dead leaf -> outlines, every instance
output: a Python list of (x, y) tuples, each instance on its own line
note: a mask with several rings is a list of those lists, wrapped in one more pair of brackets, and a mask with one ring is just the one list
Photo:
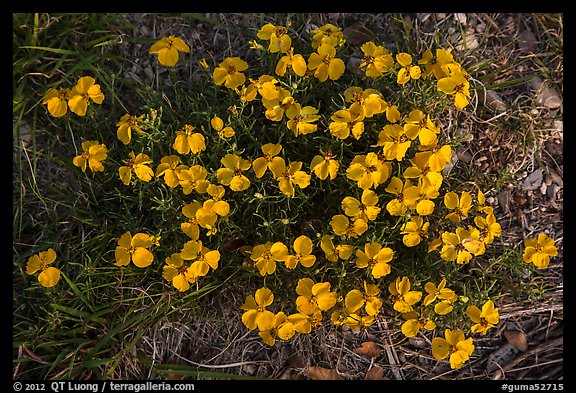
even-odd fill
[(378, 366), (374, 366), (367, 371), (364, 378), (366, 380), (390, 380), (390, 378), (389, 377), (385, 375), (384, 370), (382, 367)]
[(517, 349), (523, 352), (525, 352), (528, 348), (526, 336), (524, 332), (517, 330), (509, 330), (504, 332), (504, 335), (507, 341), (511, 344)]
[(334, 369), (330, 369), (322, 367), (316, 366), (311, 366), (306, 368), (306, 374), (310, 379), (315, 380), (340, 380), (345, 379)]
[(382, 351), (375, 342), (369, 341), (367, 342), (363, 342), (360, 347), (354, 349), (353, 352), (365, 356), (369, 358), (374, 358), (379, 357)]

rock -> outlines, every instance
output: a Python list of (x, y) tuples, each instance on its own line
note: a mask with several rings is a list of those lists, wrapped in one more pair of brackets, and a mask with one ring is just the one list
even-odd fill
[(499, 207), (500, 205), (502, 209), (505, 214), (511, 212), (510, 208), (511, 198), (511, 194), (509, 190), (502, 190), (498, 195), (498, 201)]
[(454, 19), (458, 22), (463, 25), (466, 25), (467, 23), (467, 18), (465, 13), (455, 13), (454, 15)]
[(541, 185), (543, 181), (543, 173), (542, 169), (538, 168), (524, 179), (523, 187), (525, 191), (535, 190), (539, 188), (540, 188)]
[(563, 187), (563, 180), (561, 176), (555, 170), (551, 168), (548, 168), (548, 172), (547, 180), (549, 178), (551, 183), (549, 184), (548, 183), (548, 181), (546, 182), (549, 186), (552, 182), (557, 184), (559, 186)]
[(493, 110), (498, 113), (503, 113), (508, 109), (507, 104), (503, 101), (498, 93), (494, 90), (481, 90), (479, 93), (481, 102), (483, 102), (485, 106)]
[(562, 100), (556, 91), (556, 90), (549, 86), (538, 76), (534, 76), (530, 81), (530, 86), (534, 91), (536, 96), (536, 100), (538, 104), (542, 105), (550, 109), (555, 109), (559, 108), (562, 104)]
[(360, 76), (364, 73), (363, 72), (359, 66), (362, 60), (363, 59), (361, 59), (357, 57), (351, 56), (348, 60), (346, 64), (347, 69), (353, 73)]
[(469, 30), (466, 32), (465, 39), (465, 43), (462, 42), (457, 45), (456, 48), (459, 51), (464, 51), (468, 52), (473, 50), (479, 46), (478, 40), (477, 39), (473, 31)]
[(538, 44), (536, 38), (530, 29), (526, 29), (520, 33), (517, 40), (518, 46), (521, 51), (525, 53), (536, 53), (538, 48)]
[(344, 29), (343, 34), (346, 38), (346, 42), (349, 44), (359, 46), (369, 41), (373, 41), (376, 39), (376, 35), (373, 31), (368, 28), (364, 26), (359, 24), (355, 24)]

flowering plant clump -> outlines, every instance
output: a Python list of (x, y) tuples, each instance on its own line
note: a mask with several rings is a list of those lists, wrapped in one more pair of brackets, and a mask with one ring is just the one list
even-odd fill
[[(474, 335), (485, 335), (499, 323), (497, 294), (470, 294), (458, 273), (483, 257), (503, 233), (493, 208), (487, 205), (484, 192), (472, 183), (446, 182), (455, 145), (443, 123), (445, 109), (465, 110), (471, 103), (471, 76), (448, 49), (430, 48), (422, 53), (392, 52), (378, 42), (370, 40), (359, 47), (348, 46), (341, 28), (328, 24), (309, 32), (309, 42), (297, 42), (288, 23), (284, 26), (267, 23), (258, 29), (249, 49), (251, 57), (227, 56), (210, 66), (204, 58), (197, 68), (207, 86), (204, 94), (216, 97), (219, 105), (189, 108), (168, 120), (162, 118), (162, 108), (139, 109), (112, 119), (106, 141), (86, 136), (81, 145), (84, 151), (69, 159), (85, 176), (88, 167), (94, 179), (111, 172), (117, 192), (138, 197), (140, 210), (150, 202), (146, 227), (137, 220), (114, 235), (113, 264), (120, 272), (130, 268), (154, 277), (177, 295), (197, 290), (210, 281), (238, 275), (258, 288), (242, 293), (237, 316), (248, 330), (254, 330), (267, 346), (310, 333), (327, 323), (357, 331), (370, 328), (378, 319), (390, 314), (405, 337), (432, 334), (430, 354), (454, 368), (462, 367), (474, 354)], [(83, 117), (92, 104), (102, 104), (105, 95), (92, 77), (85, 76), (72, 88), (50, 89), (43, 101), (50, 116), (63, 117), (69, 110)], [(182, 39), (171, 35), (154, 42), (148, 52), (171, 72), (191, 49)], [(542, 234), (526, 241), (523, 260), (543, 270), (557, 253), (554, 240)], [(58, 283), (59, 270), (48, 266), (56, 257), (51, 249), (29, 260), (27, 273), (40, 271), (39, 282), (48, 287)], [(352, 70), (346, 60), (353, 55), (362, 59)], [(416, 106), (408, 96), (422, 99)]]

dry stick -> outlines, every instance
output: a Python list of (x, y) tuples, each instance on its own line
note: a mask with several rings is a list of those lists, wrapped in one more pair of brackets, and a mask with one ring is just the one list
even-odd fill
[(491, 379), (496, 380), (502, 379), (504, 377), (504, 373), (512, 368), (517, 364), (525, 360), (531, 356), (544, 351), (548, 349), (554, 347), (563, 345), (563, 336), (544, 343), (528, 351), (517, 357), (504, 366), (499, 370), (495, 374)]
[(385, 348), (389, 363), (392, 367), (392, 371), (394, 374), (396, 380), (402, 380), (404, 379), (397, 366), (399, 365), (397, 354), (391, 339), (388, 330), (387, 322), (384, 319), (383, 323), (387, 332), (386, 338), (387, 336), (387, 344), (383, 347)]

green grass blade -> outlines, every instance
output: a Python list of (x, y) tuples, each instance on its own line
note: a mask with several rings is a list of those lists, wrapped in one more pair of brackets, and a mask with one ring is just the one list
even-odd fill
[(78, 55), (78, 52), (74, 51), (57, 48), (53, 48), (41, 46), (21, 46), (18, 48), (25, 49), (31, 49), (45, 51), (59, 54), (68, 55)]

